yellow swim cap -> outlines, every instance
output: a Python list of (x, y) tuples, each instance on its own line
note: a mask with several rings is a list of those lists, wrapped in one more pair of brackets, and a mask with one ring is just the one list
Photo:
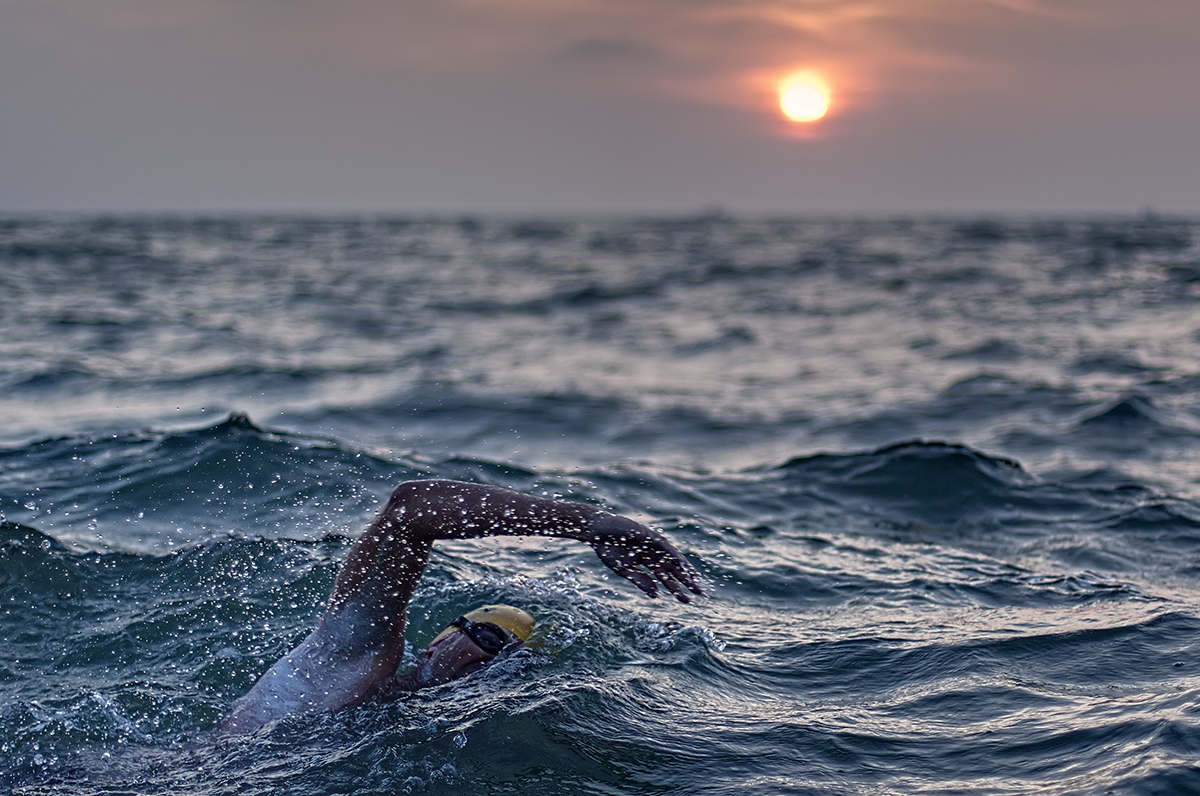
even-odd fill
[[(523, 642), (529, 638), (535, 623), (535, 619), (530, 613), (510, 605), (497, 604), (481, 606), (464, 615), (465, 618), (475, 622), (489, 622), (509, 630)], [(430, 643), (431, 644), (460, 628), (450, 626), (437, 635)]]

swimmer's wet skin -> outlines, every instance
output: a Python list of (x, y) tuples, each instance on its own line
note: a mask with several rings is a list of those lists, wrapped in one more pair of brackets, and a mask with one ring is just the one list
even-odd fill
[[(404, 482), (394, 490), (386, 506), (352, 547), (337, 576), (329, 603), (317, 627), (298, 647), (273, 665), (218, 724), (219, 731), (246, 733), (286, 716), (336, 710), (446, 682), (480, 669), (499, 653), (488, 652), (485, 631), (511, 636), (510, 643), (521, 643), (532, 628), (533, 618), (528, 615), (528, 631), (513, 613), (489, 611), (510, 606), (486, 606), (463, 617), (468, 623), (448, 628), (433, 641), (415, 671), (401, 682), (394, 678), (403, 650), (407, 608), (436, 540), (507, 536), (561, 537), (589, 543), (604, 564), (654, 598), (660, 585), (686, 604), (690, 593), (702, 594), (697, 573), (665, 536), (632, 520), (584, 505), (529, 496), (495, 487), (444, 480)], [(489, 623), (495, 627), (471, 630), (471, 622)]]
[(432, 640), (413, 672), (397, 682), (398, 691), (405, 692), (438, 685), (469, 674), (485, 666), (502, 653), (522, 645), (532, 633), (535, 621), (532, 615), (516, 607), (504, 605), (487, 605), (474, 610), (458, 618)]

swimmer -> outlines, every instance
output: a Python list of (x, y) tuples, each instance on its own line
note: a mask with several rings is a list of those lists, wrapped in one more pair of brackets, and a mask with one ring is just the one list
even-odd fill
[(403, 651), (408, 604), (437, 540), (506, 536), (562, 537), (589, 543), (602, 562), (654, 598), (661, 584), (681, 602), (689, 602), (688, 592), (702, 594), (696, 571), (664, 536), (630, 519), (584, 505), (529, 496), (496, 487), (444, 480), (402, 482), (393, 492), (386, 506), (352, 547), (337, 576), (326, 609), (315, 630), (297, 647), (273, 665), (218, 723), (218, 731), (248, 733), (283, 717), (337, 710), (445, 683), (479, 670), (504, 651), (523, 644), (532, 630), (533, 616), (512, 606), (485, 606), (459, 618), (433, 640), (413, 672), (400, 680), (396, 675)]

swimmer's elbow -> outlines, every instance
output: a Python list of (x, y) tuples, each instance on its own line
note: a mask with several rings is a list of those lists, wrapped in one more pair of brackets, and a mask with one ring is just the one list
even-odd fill
[(389, 507), (397, 507), (411, 505), (424, 501), (434, 500), (440, 497), (457, 486), (457, 482), (447, 479), (422, 479), (403, 482), (396, 487), (391, 494), (389, 502)]

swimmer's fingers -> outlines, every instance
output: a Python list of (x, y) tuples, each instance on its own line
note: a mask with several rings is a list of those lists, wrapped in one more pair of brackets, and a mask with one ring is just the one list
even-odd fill
[(666, 562), (662, 562), (657, 566), (652, 568), (653, 575), (681, 602), (688, 603), (690, 598), (685, 590), (689, 590), (698, 595), (703, 595), (703, 591), (698, 582), (698, 574), (683, 558), (669, 562), (671, 566), (667, 566)]
[(691, 599), (687, 590), (702, 596), (703, 592), (696, 582), (690, 569), (686, 564), (679, 566), (680, 562), (674, 561), (668, 562), (659, 561), (655, 562), (637, 562), (646, 569), (627, 567), (613, 570), (635, 584), (652, 598), (657, 596), (659, 582), (682, 603), (689, 603)]
[(616, 573), (631, 581), (651, 597), (657, 596), (659, 582), (681, 602), (690, 602), (687, 590), (697, 594), (704, 594), (698, 582), (698, 574), (675, 547), (661, 534), (624, 518), (613, 517), (613, 524), (620, 527), (598, 527), (589, 541), (602, 561)]
[(658, 594), (658, 588), (655, 579), (643, 571), (638, 569), (626, 569), (617, 573), (632, 582), (651, 598), (656, 598)]
[(657, 596), (657, 585), (653, 577), (636, 567), (636, 562), (632, 560), (629, 550), (615, 545), (602, 543), (592, 543), (595, 551), (600, 560), (614, 572), (630, 581), (652, 598)]
[[(700, 574), (682, 554), (672, 546), (668, 552), (668, 556), (660, 565), (671, 578), (673, 583), (680, 588), (685, 588), (697, 595), (705, 595), (700, 583)], [(678, 594), (673, 587), (672, 592)]]

